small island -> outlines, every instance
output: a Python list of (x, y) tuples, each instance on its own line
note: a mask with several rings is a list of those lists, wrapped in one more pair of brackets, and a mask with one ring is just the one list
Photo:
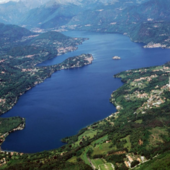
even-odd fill
[(122, 59), (118, 56), (114, 56), (113, 59), (115, 60), (119, 60)]

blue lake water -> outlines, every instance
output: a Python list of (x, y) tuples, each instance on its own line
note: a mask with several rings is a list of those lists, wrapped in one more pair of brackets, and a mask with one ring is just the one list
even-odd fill
[[(102, 119), (108, 116), (116, 111), (115, 107), (109, 102), (109, 100), (111, 93), (122, 85), (121, 79), (115, 79), (113, 75), (122, 71), (136, 68), (160, 65), (170, 60), (170, 50), (166, 49), (144, 49), (141, 44), (131, 42), (128, 37), (118, 34), (93, 33), (91, 32), (66, 32), (63, 34), (75, 37), (81, 37), (90, 38), (89, 40), (84, 42), (82, 45), (78, 46), (78, 50), (73, 52), (62, 55), (41, 64), (38, 66), (58, 64), (67, 58), (85, 53), (93, 54), (94, 60), (92, 64), (84, 67), (59, 71), (55, 73), (49, 78), (29, 91), (21, 97), (13, 109), (6, 113), (2, 117), (20, 116), (26, 118), (26, 128), (22, 131), (18, 131), (9, 135), (6, 139), (2, 146), (2, 150), (9, 150), (30, 153), (57, 148), (63, 145), (59, 139), (76, 134), (80, 129), (92, 123)], [(121, 60), (116, 61), (111, 58), (116, 55), (120, 56)]]

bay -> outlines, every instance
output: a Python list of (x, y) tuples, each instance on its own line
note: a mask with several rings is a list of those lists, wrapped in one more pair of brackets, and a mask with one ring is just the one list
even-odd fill
[[(38, 65), (41, 66), (53, 65), (62, 62), (67, 58), (85, 53), (93, 54), (94, 60), (92, 64), (81, 68), (77, 68), (59, 71), (55, 73), (49, 78), (29, 91), (21, 97), (15, 106), (8, 112), (0, 117), (20, 116), (26, 118), (26, 126), (24, 130), (10, 134), (2, 145), (2, 149), (28, 153), (33, 153), (41, 151), (54, 149), (63, 145), (64, 144), (60, 141), (62, 138), (76, 134), (82, 128), (108, 116), (116, 111), (115, 107), (108, 101), (112, 92), (117, 89), (123, 84), (120, 79), (115, 79), (113, 75), (122, 71), (143, 67), (147, 67), (151, 66), (160, 65), (170, 60), (170, 50), (158, 48), (156, 49), (143, 49), (142, 44), (131, 42), (129, 38), (120, 34), (112, 34), (88, 32), (71, 31), (73, 32), (64, 32), (64, 34), (73, 37), (80, 37), (89, 38), (89, 40), (84, 42), (82, 45), (78, 46), (78, 50), (76, 51), (59, 56)], [(116, 55), (120, 56), (122, 60), (113, 60), (112, 57)]]

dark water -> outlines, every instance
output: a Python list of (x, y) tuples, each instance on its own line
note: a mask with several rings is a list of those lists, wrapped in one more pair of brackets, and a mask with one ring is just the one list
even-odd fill
[[(112, 92), (122, 85), (120, 79), (113, 78), (113, 75), (122, 71), (135, 68), (158, 65), (163, 64), (170, 60), (170, 50), (164, 49), (143, 49), (141, 45), (136, 43), (131, 42), (129, 38), (125, 36), (117, 34), (91, 33), (90, 32), (65, 32), (66, 35), (77, 37), (85, 37), (91, 39), (80, 45), (77, 51), (63, 55), (49, 61), (44, 62), (42, 65), (51, 65), (62, 62), (66, 58), (84, 53), (91, 53), (94, 57), (93, 64), (80, 68), (59, 71), (55, 73), (49, 78), (29, 91), (21, 97), (15, 107), (1, 117), (21, 116), (26, 118), (26, 128), (22, 131), (18, 131), (9, 135), (3, 144), (2, 149), (7, 150), (11, 150), (30, 153), (57, 148), (63, 145), (59, 140), (64, 137), (76, 134), (80, 129), (94, 122), (102, 119), (108, 116), (115, 111), (115, 107), (109, 103), (109, 99)], [(119, 55), (122, 59), (118, 61), (111, 59), (115, 55)]]

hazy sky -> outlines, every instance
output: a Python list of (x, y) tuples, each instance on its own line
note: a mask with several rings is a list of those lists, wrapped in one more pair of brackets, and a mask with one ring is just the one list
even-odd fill
[[(48, 1), (49, 1), (51, 0), (20, 0), (26, 2), (29, 3), (27, 4), (34, 3), (43, 4), (44, 3)], [(78, 3), (82, 1), (83, 0), (54, 0), (57, 1), (59, 3), (67, 2)], [(15, 2), (21, 1), (19, 0), (0, 0), (0, 3), (5, 3), (11, 1), (17, 1)], [(114, 2), (119, 0), (100, 0), (100, 1), (105, 3), (110, 2)], [(94, 0), (92, 1), (96, 1), (98, 0)]]
[[(60, 2), (60, 1), (62, 2), (62, 1), (66, 1), (66, 2), (76, 2), (76, 1), (81, 1), (81, 0), (55, 0), (57, 1)], [(21, 0), (0, 0), (0, 3), (5, 3), (10, 1), (16, 1), (17, 2)], [(48, 0), (34, 0), (38, 2), (38, 1), (41, 2), (41, 1), (48, 1)], [(28, 0), (29, 3), (29, 0)], [(23, 1), (24, 1), (24, 0)], [(49, 1), (50, 1), (50, 0)]]
[(0, 3), (5, 3), (11, 1), (20, 1), (18, 0), (0, 0)]
[[(5, 3), (10, 1), (16, 1), (17, 2), (21, 0), (0, 0), (0, 3)], [(68, 1), (69, 2), (79, 1), (79, 0), (55, 0), (59, 2), (61, 1)], [(34, 0), (38, 2), (41, 2), (41, 1), (48, 1), (48, 0)], [(25, 0), (22, 1), (25, 1)], [(28, 0), (29, 1), (29, 0)], [(50, 1), (50, 0), (49, 1)]]

